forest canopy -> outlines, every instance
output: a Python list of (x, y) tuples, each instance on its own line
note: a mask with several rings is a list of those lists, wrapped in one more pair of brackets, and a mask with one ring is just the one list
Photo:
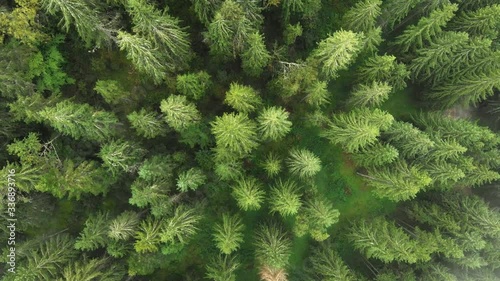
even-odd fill
[(500, 275), (500, 0), (356, 0), (9, 0), (0, 2), (0, 145), (1, 243), (2, 281), (74, 280), (105, 281), (140, 280), (289, 281), (399, 281), (495, 281)]

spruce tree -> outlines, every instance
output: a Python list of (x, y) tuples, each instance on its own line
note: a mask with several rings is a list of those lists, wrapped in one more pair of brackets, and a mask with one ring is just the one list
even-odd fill
[(257, 260), (259, 264), (273, 268), (280, 269), (285, 268), (288, 264), (288, 260), (291, 253), (291, 242), (282, 228), (275, 224), (267, 224), (265, 225), (260, 225), (257, 230), (254, 244), (256, 248), (255, 252)]
[(405, 158), (410, 159), (417, 157), (423, 157), (434, 147), (434, 143), (426, 133), (421, 131), (413, 126), (412, 124), (398, 121), (393, 123), (391, 127), (386, 131), (384, 133), (385, 136), (391, 144), (395, 146)]
[(262, 184), (252, 177), (246, 177), (239, 179), (233, 187), (232, 195), (236, 200), (239, 208), (244, 211), (256, 210), (260, 209), (263, 202), (265, 193), (262, 189)]
[(298, 176), (302, 178), (310, 178), (317, 174), (321, 169), (321, 160), (314, 154), (310, 151), (306, 149), (291, 149), (289, 157), (287, 160), (287, 164), (289, 169), (291, 173)]
[(212, 133), (214, 134), (217, 146), (228, 150), (239, 155), (245, 155), (249, 153), (258, 146), (256, 130), (257, 130), (257, 126), (255, 122), (249, 119), (246, 114), (224, 113), (224, 115), (216, 117), (215, 121), (211, 122), (212, 128)]
[(224, 254), (228, 255), (237, 250), (240, 246), (243, 241), (243, 233), (244, 226), (241, 220), (241, 218), (236, 215), (223, 214), (222, 219), (222, 224), (217, 223), (214, 228), (215, 233), (213, 234), (215, 243), (218, 249)]
[(357, 152), (352, 154), (353, 160), (359, 165), (363, 167), (377, 167), (392, 163), (397, 159), (399, 155), (399, 151), (393, 146), (389, 144), (383, 144), (379, 142), (362, 149)]
[(135, 129), (138, 135), (148, 139), (166, 135), (168, 131), (165, 125), (156, 113), (147, 110), (143, 108), (139, 111), (135, 111), (127, 115), (127, 118), (131, 125), (131, 127)]
[(355, 275), (353, 273), (338, 254), (332, 249), (331, 245), (323, 244), (323, 245), (315, 249), (314, 250), (309, 258), (312, 267), (308, 270), (312, 276), (316, 276), (322, 280), (352, 281), (357, 280)]
[(167, 98), (161, 101), (160, 110), (164, 113), (164, 117), (167, 124), (177, 131), (183, 131), (191, 125), (198, 123), (201, 119), (200, 113), (194, 104), (188, 101), (186, 97), (177, 95), (172, 95)]
[(497, 38), (498, 34), (498, 30), (500, 26), (500, 4), (493, 4), (495, 5), (485, 6), (473, 11), (466, 10), (459, 15), (452, 21), (451, 26), (455, 29), (460, 31), (464, 31), (472, 35), (479, 36), (484, 36), (493, 40)]
[(236, 276), (235, 271), (239, 268), (241, 264), (237, 260), (236, 256), (218, 255), (210, 261), (206, 266), (206, 272), (207, 270), (206, 278), (215, 281), (236, 281)]
[(340, 214), (338, 210), (334, 209), (332, 203), (320, 198), (315, 198), (307, 201), (304, 207), (299, 212), (297, 216), (294, 231), (297, 236), (303, 236), (308, 232), (315, 241), (324, 241), (330, 236), (328, 233), (328, 228), (338, 221)]
[(262, 101), (257, 91), (252, 88), (248, 86), (243, 86), (236, 83), (232, 83), (229, 90), (226, 94), (224, 102), (232, 107), (238, 111), (243, 113), (247, 113), (255, 111), (257, 107), (261, 105)]
[(75, 244), (75, 248), (79, 250), (92, 251), (105, 246), (107, 242), (107, 227), (110, 221), (109, 213), (105, 212), (100, 212), (95, 214), (90, 215), (88, 219), (85, 222), (85, 226)]
[(131, 142), (121, 140), (117, 140), (106, 144), (102, 146), (100, 151), (98, 155), (103, 160), (104, 164), (103, 166), (110, 170), (113, 175), (115, 175), (121, 172), (131, 172), (135, 171), (138, 167), (143, 156), (145, 151), (136, 144)]
[(259, 76), (263, 72), (264, 68), (268, 63), (271, 57), (269, 53), (266, 48), (263, 35), (258, 32), (254, 32), (248, 36), (246, 50), (241, 54), (243, 70), (247, 73), (252, 76)]
[(363, 0), (365, 1), (358, 2), (350, 9), (345, 13), (343, 20), (344, 24), (343, 24), (346, 29), (351, 30), (355, 32), (366, 32), (375, 28), (375, 26), (377, 19), (381, 14), (381, 8), (382, 0)]
[(288, 180), (283, 182), (280, 178), (271, 189), (269, 200), (270, 205), (270, 209), (272, 213), (278, 212), (281, 216), (285, 217), (294, 215), (298, 213), (299, 209), (302, 205), (301, 198), (301, 193), (296, 183), (292, 181)]
[(284, 108), (278, 107), (269, 107), (262, 110), (260, 114), (257, 118), (257, 122), (260, 124), (258, 128), (261, 134), (264, 139), (273, 140), (279, 140), (286, 136), (291, 130), (292, 123), (289, 119), (289, 114)]
[(356, 87), (352, 93), (351, 97), (349, 98), (348, 103), (352, 108), (363, 107), (377, 107), (381, 105), (385, 101), (389, 98), (389, 94), (392, 90), (392, 87), (388, 83), (384, 82), (380, 82), (372, 81), (371, 85), (361, 84)]
[(198, 100), (202, 98), (205, 94), (211, 84), (211, 77), (206, 71), (200, 71), (195, 73), (190, 73), (179, 75), (177, 77), (176, 84), (176, 88), (179, 93), (190, 98), (194, 100)]

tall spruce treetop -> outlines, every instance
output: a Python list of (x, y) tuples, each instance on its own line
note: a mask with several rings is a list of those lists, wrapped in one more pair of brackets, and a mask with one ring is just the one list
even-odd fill
[(408, 52), (412, 48), (418, 48), (423, 46), (427, 42), (431, 42), (437, 34), (441, 32), (446, 23), (453, 17), (458, 8), (458, 4), (447, 4), (441, 9), (433, 11), (428, 17), (421, 18), (417, 24), (410, 26), (400, 35), (396, 39), (396, 44), (399, 45), (402, 52)]
[(353, 62), (357, 54), (361, 51), (363, 35), (351, 31), (339, 30), (320, 42), (318, 46), (313, 52), (310, 59), (315, 59), (320, 63), (323, 74), (328, 78), (336, 78), (338, 75), (338, 71), (345, 69)]
[(177, 131), (181, 131), (187, 128), (191, 125), (198, 123), (201, 119), (200, 113), (194, 104), (189, 102), (185, 96), (171, 95), (166, 99), (161, 101), (160, 109), (165, 115), (164, 117), (167, 123), (168, 124)]
[(257, 137), (257, 126), (255, 122), (249, 119), (246, 114), (237, 113), (225, 113), (221, 116), (217, 116), (215, 120), (211, 123), (212, 127), (212, 133), (214, 134), (217, 146), (221, 148), (227, 149), (232, 152), (241, 155), (245, 155), (249, 153), (258, 146)]
[(243, 86), (236, 83), (231, 83), (230, 88), (226, 95), (224, 102), (232, 107), (238, 111), (243, 113), (247, 113), (255, 111), (260, 104), (262, 103), (261, 99), (256, 90), (249, 86)]
[(356, 3), (354, 7), (347, 11), (343, 18), (345, 28), (357, 32), (366, 32), (371, 30), (375, 28), (376, 20), (381, 14), (381, 8), (382, 0), (365, 0)]

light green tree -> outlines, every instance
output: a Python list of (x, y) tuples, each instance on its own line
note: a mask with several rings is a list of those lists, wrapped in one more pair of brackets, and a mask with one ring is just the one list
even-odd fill
[(214, 228), (214, 240), (218, 249), (224, 254), (228, 255), (237, 250), (240, 246), (243, 241), (243, 234), (244, 226), (242, 222), (240, 217), (236, 215), (223, 214), (222, 219), (222, 224), (217, 223)]
[(209, 262), (206, 266), (206, 270), (207, 272), (206, 277), (211, 280), (216, 281), (236, 281), (236, 276), (235, 271), (240, 267), (240, 263), (237, 260), (236, 256), (218, 255)]
[(254, 32), (249, 35), (247, 39), (247, 43), (246, 50), (241, 54), (242, 64), (243, 70), (247, 73), (252, 76), (259, 76), (263, 72), (264, 68), (269, 62), (271, 57), (269, 53), (266, 48), (263, 35), (258, 32)]
[(317, 174), (321, 169), (321, 161), (318, 156), (306, 149), (292, 149), (289, 156), (287, 160), (287, 164), (289, 169), (291, 173), (298, 176), (302, 178), (310, 178)]
[(282, 159), (274, 153), (269, 153), (266, 157), (262, 164), (262, 166), (265, 171), (269, 177), (273, 177), (277, 175), (281, 172), (282, 168)]
[(127, 240), (132, 237), (133, 237), (136, 231), (139, 224), (139, 216), (136, 212), (130, 211), (124, 211), (110, 222), (108, 228), (107, 236), (115, 240)]
[(320, 106), (328, 104), (330, 102), (329, 99), (330, 94), (328, 91), (327, 86), (327, 82), (318, 80), (314, 82), (308, 87), (305, 90), (306, 95), (303, 100), (308, 104), (315, 107), (320, 107)]
[(194, 100), (198, 100), (203, 97), (210, 86), (211, 85), (210, 76), (206, 71), (200, 71), (195, 73), (188, 73), (177, 76), (176, 84), (176, 88), (179, 93), (186, 96), (191, 98)]
[(176, 206), (173, 216), (166, 219), (160, 235), (162, 242), (169, 244), (176, 244), (174, 243), (186, 244), (191, 237), (198, 231), (198, 224), (202, 217), (195, 208), (186, 206), (185, 205), (181, 205), (177, 207)]
[(239, 179), (233, 187), (232, 195), (236, 200), (238, 205), (241, 210), (246, 211), (256, 210), (260, 209), (264, 199), (265, 193), (262, 189), (262, 184), (252, 177), (244, 177)]
[(212, 127), (212, 133), (214, 134), (217, 146), (223, 148), (240, 155), (245, 155), (249, 153), (258, 146), (257, 137), (257, 126), (255, 122), (249, 119), (246, 114), (225, 113), (221, 116), (217, 116), (215, 120), (211, 123)]
[(134, 244), (134, 248), (137, 253), (148, 253), (157, 252), (160, 244), (161, 240), (160, 236), (162, 228), (164, 224), (164, 220), (159, 219), (149, 216), (141, 222), (139, 227), (134, 236), (135, 240)]
[(396, 24), (402, 20), (419, 4), (423, 2), (423, 0), (389, 0), (383, 2), (382, 7), (382, 16), (380, 17), (383, 21), (383, 24), (387, 29), (392, 30)]
[(62, 270), (62, 278), (57, 279), (57, 281), (71, 281), (90, 280), (98, 278), (98, 280), (107, 281), (113, 281), (118, 280), (125, 277), (126, 273), (125, 268), (117, 263), (112, 262), (110, 259), (104, 258), (98, 258), (90, 259), (84, 258), (83, 260), (79, 260), (74, 262), (67, 266)]
[(485, 6), (473, 11), (466, 10), (455, 18), (451, 23), (451, 25), (455, 30), (464, 31), (472, 35), (480, 36), (484, 36), (488, 38), (493, 39), (497, 38), (498, 34), (498, 28), (500, 25), (500, 4), (493, 4), (495, 5)]
[(401, 35), (396, 37), (395, 42), (400, 48), (401, 52), (408, 52), (412, 48), (418, 48), (423, 46), (425, 42), (432, 42), (438, 33), (442, 32), (442, 29), (446, 24), (454, 15), (454, 14), (458, 9), (458, 4), (449, 4), (443, 6), (442, 9), (435, 10), (427, 17), (422, 17), (416, 25), (412, 25), (406, 28)]
[(127, 119), (128, 119), (130, 123), (132, 128), (134, 128), (138, 135), (148, 139), (166, 135), (168, 131), (167, 128), (160, 118), (158, 114), (147, 110), (143, 108), (139, 111), (135, 111), (127, 115)]
[(341, 30), (335, 32), (327, 38), (321, 41), (313, 52), (310, 59), (316, 59), (321, 66), (321, 70), (326, 78), (334, 78), (338, 76), (337, 72), (346, 68), (351, 64), (358, 53), (361, 49), (363, 35), (350, 31)]
[(294, 233), (298, 236), (303, 236), (308, 232), (315, 241), (324, 241), (329, 237), (328, 228), (338, 221), (340, 214), (338, 210), (333, 207), (332, 203), (324, 199), (318, 198), (307, 200), (302, 210), (300, 210), (296, 218), (296, 223), (294, 227)]
[(118, 104), (125, 101), (129, 101), (130, 94), (122, 88), (118, 81), (114, 80), (98, 80), (95, 85), (94, 90), (102, 96), (107, 103), (113, 105)]
[(370, 146), (364, 148), (357, 152), (352, 154), (352, 157), (357, 164), (364, 167), (377, 167), (392, 163), (397, 159), (399, 155), (399, 151), (393, 146), (389, 144), (383, 144), (378, 142)]
[(292, 123), (289, 119), (289, 113), (283, 108), (274, 106), (263, 109), (257, 119), (258, 124), (259, 124), (258, 128), (261, 134), (264, 139), (273, 140), (279, 140), (286, 136), (291, 130)]
[(352, 108), (361, 107), (377, 107), (381, 105), (385, 101), (389, 98), (389, 95), (393, 88), (386, 82), (378, 82), (374, 81), (370, 84), (361, 84), (356, 87), (349, 98), (348, 103)]
[(389, 55), (385, 55), (381, 56), (375, 55), (365, 60), (364, 64), (358, 68), (357, 72), (358, 74), (358, 78), (357, 80), (361, 83), (376, 82), (383, 81), (387, 82), (396, 90), (400, 90), (406, 88), (406, 80), (410, 77), (410, 72), (406, 68), (405, 64), (396, 62), (396, 56)]
[(188, 170), (180, 173), (177, 179), (177, 189), (181, 192), (186, 192), (190, 190), (196, 190), (206, 182), (207, 178), (206, 176), (201, 169), (197, 168), (191, 168)]
[(243, 113), (247, 113), (255, 111), (257, 107), (261, 105), (262, 101), (259, 95), (256, 90), (255, 90), (249, 86), (243, 86), (236, 83), (231, 83), (230, 88), (226, 93), (226, 97), (225, 98), (224, 103), (229, 105), (238, 111)]
[(312, 267), (308, 270), (312, 276), (316, 276), (322, 280), (352, 281), (357, 280), (356, 277), (350, 269), (346, 265), (343, 261), (341, 257), (332, 249), (330, 245), (326, 244), (322, 244), (322, 245), (314, 250), (309, 258)]
[(292, 216), (298, 213), (299, 209), (302, 205), (301, 198), (301, 193), (299, 188), (296, 183), (290, 180), (285, 181), (283, 182), (280, 178), (271, 189), (269, 200), (271, 213), (277, 212), (284, 217)]
[(273, 268), (280, 269), (284, 268), (288, 265), (288, 261), (291, 253), (291, 242), (284, 231), (280, 226), (273, 224), (268, 224), (266, 225), (260, 225), (256, 233), (255, 242), (254, 244), (256, 248), (255, 250), (256, 258), (259, 264)]
[(108, 143), (102, 146), (100, 151), (98, 154), (103, 161), (104, 162), (103, 166), (110, 170), (113, 175), (115, 175), (121, 172), (132, 172), (136, 170), (140, 164), (141, 159), (144, 155), (145, 151), (136, 144), (134, 143), (122, 140), (117, 140)]
[(426, 133), (421, 131), (410, 123), (395, 121), (389, 129), (384, 132), (384, 136), (387, 137), (388, 141), (400, 151), (400, 154), (408, 159), (418, 157), (416, 156), (423, 157), (432, 150), (435, 144), (431, 139)]
[(98, 213), (90, 215), (85, 222), (85, 226), (75, 243), (75, 249), (87, 251), (92, 251), (97, 249), (106, 245), (108, 239), (107, 232), (107, 228), (109, 224), (110, 220), (109, 213), (105, 212), (98, 212)]
[(193, 103), (189, 102), (185, 96), (174, 95), (170, 95), (168, 98), (161, 101), (160, 109), (164, 115), (165, 120), (169, 126), (173, 128), (177, 131), (182, 131), (191, 125), (198, 123), (201, 119), (201, 114)]
[(351, 30), (355, 32), (366, 32), (370, 30), (375, 28), (375, 26), (377, 19), (381, 14), (381, 8), (382, 0), (363, 0), (365, 1), (358, 2), (344, 14), (343, 23), (344, 28)]

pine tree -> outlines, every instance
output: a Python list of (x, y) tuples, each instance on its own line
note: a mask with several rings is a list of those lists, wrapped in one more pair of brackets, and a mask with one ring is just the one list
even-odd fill
[(340, 256), (332, 249), (330, 245), (324, 245), (324, 244), (320, 247), (315, 249), (312, 254), (309, 258), (311, 263), (311, 267), (309, 270), (311, 275), (322, 279), (318, 280), (329, 280), (348, 281), (352, 281), (357, 280), (355, 276), (351, 271), (345, 264)]
[(497, 38), (498, 34), (498, 30), (500, 26), (500, 4), (494, 4), (494, 5), (482, 7), (474, 11), (468, 11), (466, 10), (458, 16), (453, 20), (451, 26), (455, 29), (460, 31), (464, 31), (472, 35), (480, 36), (484, 36), (493, 40)]
[(160, 109), (164, 114), (164, 116), (166, 123), (177, 131), (181, 131), (185, 129), (191, 125), (198, 123), (201, 119), (200, 113), (194, 104), (189, 102), (185, 96), (174, 95), (170, 95), (168, 98), (161, 101)]
[(213, 234), (215, 243), (218, 249), (224, 254), (228, 255), (237, 250), (240, 246), (243, 241), (243, 234), (244, 226), (242, 222), (240, 217), (236, 215), (223, 214), (222, 219), (222, 224), (217, 223), (214, 228), (215, 233)]
[(393, 123), (391, 127), (384, 133), (390, 143), (396, 147), (405, 158), (409, 159), (414, 158), (418, 156), (423, 157), (434, 147), (434, 143), (427, 134), (414, 127), (412, 124), (398, 121)]
[(368, 170), (368, 175), (360, 174), (366, 179), (367, 183), (375, 188), (374, 193), (380, 197), (385, 197), (395, 202), (408, 200), (414, 198), (418, 192), (432, 183), (432, 178), (419, 167), (415, 165), (411, 166), (401, 160), (388, 166), (377, 168), (372, 168)]
[(307, 201), (304, 207), (297, 216), (294, 231), (297, 236), (302, 236), (309, 233), (314, 240), (319, 241), (325, 240), (329, 237), (328, 228), (338, 221), (340, 214), (338, 210), (334, 208), (332, 204), (328, 201), (320, 198), (315, 198)]
[(124, 211), (110, 222), (108, 229), (107, 236), (115, 240), (127, 240), (132, 237), (135, 233), (138, 225), (139, 225), (139, 215), (132, 211)]
[(364, 148), (357, 152), (352, 154), (353, 160), (359, 165), (363, 167), (377, 167), (392, 163), (398, 158), (399, 152), (396, 148), (389, 144), (383, 144), (378, 142), (373, 145)]
[(362, 252), (367, 258), (376, 258), (386, 263), (394, 262), (392, 261), (405, 262), (411, 264), (416, 263), (418, 260), (415, 254), (416, 249), (418, 246), (404, 231), (385, 219), (380, 217), (369, 220), (362, 220), (354, 224), (349, 235), (349, 240), (353, 243), (355, 248)]
[(343, 22), (344, 27), (349, 30), (356, 32), (366, 32), (375, 28), (375, 26), (377, 19), (381, 14), (381, 8), (382, 0), (365, 0), (361, 2), (358, 2), (350, 9), (344, 14)]
[(363, 35), (350, 31), (341, 30), (335, 32), (327, 38), (321, 41), (313, 52), (310, 59), (316, 59), (320, 65), (321, 63), (321, 70), (326, 78), (335, 78), (338, 76), (337, 72), (347, 68), (353, 61), (361, 49)]
[(267, 225), (260, 225), (256, 233), (255, 242), (254, 244), (256, 248), (256, 258), (259, 264), (277, 269), (281, 269), (287, 266), (291, 251), (291, 241), (280, 226), (273, 224), (269, 224)]
[(169, 244), (173, 244), (178, 243), (183, 244), (187, 243), (190, 238), (197, 232), (198, 228), (197, 224), (200, 220), (203, 217), (197, 213), (197, 210), (192, 207), (188, 207), (182, 205), (175, 208), (174, 215), (171, 217), (165, 220), (164, 226), (160, 235), (162, 242)]
[(315, 155), (310, 151), (306, 149), (291, 149), (289, 157), (287, 160), (287, 164), (289, 169), (291, 173), (298, 176), (302, 178), (310, 178), (317, 174), (321, 169), (321, 160)]
[(206, 266), (206, 270), (207, 272), (206, 277), (211, 280), (216, 281), (236, 281), (236, 276), (235, 272), (240, 267), (240, 263), (237, 260), (236, 256), (218, 255), (209, 262)]
[(234, 198), (235, 198), (240, 209), (244, 211), (256, 210), (260, 209), (261, 206), (264, 199), (265, 192), (262, 189), (262, 184), (252, 177), (245, 177), (238, 180), (233, 188), (232, 194)]
[(273, 153), (269, 153), (265, 159), (262, 164), (262, 166), (268, 176), (269, 177), (273, 177), (277, 175), (281, 172), (282, 168), (282, 161), (277, 155)]
[(388, 83), (384, 82), (378, 82), (374, 81), (371, 85), (361, 84), (356, 87), (348, 101), (348, 103), (352, 108), (363, 107), (377, 107), (381, 105), (385, 101), (389, 98), (389, 94), (392, 90), (392, 87)]
[(147, 110), (143, 108), (139, 111), (135, 111), (127, 115), (127, 119), (130, 121), (131, 127), (135, 129), (138, 135), (148, 139), (166, 135), (168, 131), (165, 125), (156, 113)]
[(94, 109), (89, 104), (77, 104), (65, 99), (52, 107), (47, 107), (40, 112), (40, 117), (46, 122), (64, 135), (68, 135), (76, 139), (84, 138), (95, 141), (101, 142), (109, 139), (117, 134), (116, 125), (120, 124), (116, 116), (110, 112), (101, 111)]
[(362, 83), (385, 81), (389, 83), (395, 90), (401, 90), (406, 88), (406, 84), (405, 80), (409, 79), (410, 72), (407, 70), (405, 65), (396, 61), (396, 57), (391, 55), (384, 55), (382, 56), (376, 55), (367, 59), (363, 65), (357, 70), (358, 76), (358, 81)]
[(105, 246), (107, 242), (107, 227), (110, 221), (109, 213), (105, 212), (101, 212), (94, 214), (90, 215), (85, 222), (85, 226), (75, 244), (75, 248), (79, 250), (92, 251)]
[(291, 131), (292, 123), (289, 119), (289, 113), (283, 108), (274, 106), (263, 109), (257, 119), (257, 121), (259, 124), (258, 128), (264, 140), (265, 139), (272, 140), (276, 141), (281, 139), (287, 135)]
[(210, 86), (211, 85), (210, 76), (206, 71), (200, 71), (195, 73), (190, 73), (179, 75), (177, 77), (176, 84), (176, 88), (179, 93), (183, 95), (191, 98), (194, 100), (198, 100), (203, 97)]
[(196, 190), (206, 182), (207, 178), (206, 176), (201, 169), (197, 168), (191, 168), (188, 170), (180, 173), (177, 180), (177, 189), (181, 192), (186, 192), (190, 190)]
[(167, 69), (166, 65), (162, 63), (161, 55), (153, 49), (153, 43), (149, 40), (136, 35), (121, 31), (119, 31), (117, 36), (119, 49), (127, 53), (127, 57), (138, 71), (148, 76), (157, 84), (159, 84), (163, 81), (167, 74)]
[(186, 66), (191, 57), (191, 52), (190, 48), (189, 35), (185, 30), (179, 26), (180, 22), (179, 20), (167, 14), (166, 11), (160, 12), (152, 5), (142, 0), (127, 0), (125, 6), (132, 18), (133, 28), (134, 33), (151, 42), (153, 48), (165, 63), (164, 65), (170, 70), (182, 68)]
[(217, 146), (238, 154), (243, 155), (248, 154), (258, 146), (256, 130), (257, 130), (257, 126), (255, 122), (249, 119), (246, 114), (224, 113), (224, 115), (216, 117), (215, 121), (211, 122), (212, 128), (212, 133), (214, 134)]
[(395, 38), (395, 42), (400, 48), (401, 52), (408, 52), (412, 48), (420, 48), (427, 42), (432, 42), (436, 35), (440, 33), (446, 24), (454, 15), (454, 14), (458, 9), (458, 4), (447, 4), (441, 9), (433, 11), (428, 17), (421, 18), (416, 25), (412, 25), (406, 28), (402, 34)]
[(247, 113), (255, 111), (257, 107), (261, 105), (262, 101), (260, 97), (256, 91), (252, 88), (248, 86), (243, 86), (236, 83), (231, 83), (230, 88), (225, 97), (224, 103), (229, 105), (238, 111), (243, 113)]
[(104, 162), (103, 166), (110, 170), (113, 175), (115, 175), (121, 172), (131, 172), (137, 169), (144, 154), (144, 150), (137, 145), (137, 144), (126, 141), (120, 140), (116, 140), (118, 141), (113, 141), (102, 146), (100, 151), (98, 155)]
[(241, 54), (243, 70), (247, 73), (252, 76), (259, 76), (263, 71), (265, 66), (268, 64), (271, 57), (269, 53), (266, 48), (263, 35), (258, 32), (254, 32), (249, 35), (247, 41), (247, 46), (245, 51)]
[(271, 213), (277, 212), (284, 217), (292, 216), (298, 213), (300, 207), (302, 206), (300, 190), (295, 182), (288, 180), (284, 182), (280, 179), (275, 184), (271, 189), (269, 200)]

